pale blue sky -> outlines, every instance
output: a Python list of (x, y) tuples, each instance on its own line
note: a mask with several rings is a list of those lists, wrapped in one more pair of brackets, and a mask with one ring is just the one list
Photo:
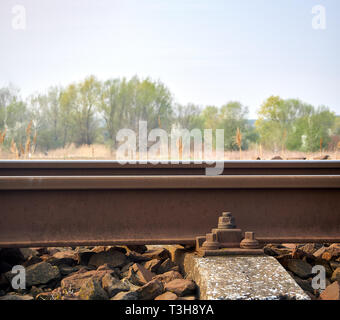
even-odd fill
[[(23, 96), (36, 91), (43, 91), (51, 85), (64, 85), (81, 79), (92, 73), (102, 80), (112, 77), (130, 77), (134, 75), (159, 79), (169, 87), (177, 101), (184, 104), (190, 102), (202, 105), (213, 104), (219, 106), (230, 100), (239, 100), (250, 108), (250, 117), (255, 117), (256, 111), (265, 99), (273, 94), (288, 98), (298, 98), (315, 105), (325, 104), (340, 115), (340, 0), (112, 0), (0, 0), (0, 86), (11, 82), (21, 88)], [(12, 25), (12, 7), (18, 4), (26, 8), (26, 30), (13, 30)], [(312, 7), (321, 4), (326, 8), (326, 30), (316, 30), (312, 28)]]

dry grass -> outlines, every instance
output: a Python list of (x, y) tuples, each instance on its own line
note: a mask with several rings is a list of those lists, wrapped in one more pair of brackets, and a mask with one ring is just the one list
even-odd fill
[(239, 149), (239, 152), (240, 156), (239, 158), (241, 161), (242, 157), (242, 147), (241, 149), (242, 143), (242, 136), (241, 132), (239, 128), (237, 128), (236, 135), (235, 137), (236, 143)]
[(112, 157), (109, 148), (104, 145), (100, 144), (88, 145), (83, 145), (77, 148), (73, 143), (65, 148), (61, 148), (53, 150), (51, 150), (47, 153), (36, 152), (33, 158), (36, 159), (61, 159), (59, 160), (66, 159), (111, 159)]
[[(30, 159), (35, 160), (43, 159), (50, 160), (117, 160), (115, 152), (111, 153), (109, 148), (102, 144), (86, 145), (78, 147), (72, 144), (65, 148), (53, 150), (51, 150), (47, 153), (37, 152), (31, 154)], [(263, 160), (270, 160), (275, 156), (279, 156), (284, 159), (288, 159), (307, 158), (309, 161), (320, 157), (320, 152), (308, 153), (283, 150), (275, 155), (272, 151), (264, 150), (261, 145), (255, 145), (253, 149), (249, 150), (242, 150), (242, 160), (256, 160), (258, 157)], [(18, 148), (13, 140), (10, 153), (0, 149), (0, 159), (19, 159), (19, 152), (26, 153), (24, 148), (21, 144)], [(224, 154), (224, 160), (240, 160), (240, 150), (236, 151), (226, 151)], [(340, 160), (340, 152), (333, 152), (323, 151), (322, 155), (328, 155), (330, 156), (329, 160)], [(180, 142), (178, 145), (180, 154), (182, 154), (182, 147)], [(157, 160), (167, 160), (170, 158), (158, 157)], [(139, 158), (139, 154), (137, 153), (136, 157)], [(34, 138), (33, 145), (35, 144)], [(193, 161), (193, 155), (191, 159)]]

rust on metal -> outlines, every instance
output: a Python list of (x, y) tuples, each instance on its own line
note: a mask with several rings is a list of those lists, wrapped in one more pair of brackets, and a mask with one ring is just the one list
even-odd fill
[(301, 176), (283, 175), (244, 175), (230, 176), (224, 175), (222, 176), (0, 176), (0, 190), (102, 190), (114, 190), (161, 189), (232, 189), (339, 189), (340, 183), (340, 175), (331, 175), (319, 176), (307, 175)]
[(207, 233), (205, 239), (207, 239), (203, 242), (202, 247), (203, 250), (216, 250), (220, 249), (220, 243), (218, 242), (216, 233)]
[[(96, 176), (100, 175), (104, 176), (123, 175), (135, 176), (139, 175), (143, 176), (148, 175), (205, 175), (205, 168), (214, 167), (214, 164), (199, 163), (198, 161), (185, 164), (172, 161), (166, 164), (144, 164), (138, 163), (121, 165), (119, 161), (101, 160), (90, 161), (70, 160), (64, 160), (60, 161), (54, 160), (2, 160), (0, 163), (0, 175), (5, 176), (64, 176), (68, 175), (75, 176)], [(223, 161), (224, 170), (222, 175), (336, 175), (340, 175), (340, 161), (262, 161)]]
[[(331, 161), (253, 162), (225, 162), (224, 176), (204, 176), (205, 164), (177, 165), (120, 165), (116, 162), (88, 162), (0, 161), (0, 247), (16, 246), (21, 247), (131, 244), (181, 244), (194, 245), (197, 236), (205, 235), (215, 228), (220, 215), (226, 208), (232, 212), (240, 229), (255, 232), (257, 239), (261, 244), (271, 242), (340, 242), (340, 162)], [(225, 219), (216, 229), (225, 228)], [(204, 237), (198, 240), (202, 246)]]
[(257, 249), (261, 246), (259, 242), (255, 237), (255, 236), (254, 232), (245, 232), (245, 236), (243, 240), (240, 243), (240, 247), (246, 249)]
[(218, 229), (234, 229), (236, 228), (235, 221), (234, 217), (232, 216), (231, 212), (223, 212), (221, 217), (219, 217), (218, 225)]
[(259, 242), (255, 239), (254, 232), (245, 232), (245, 237), (242, 241), (242, 229), (237, 229), (234, 218), (230, 212), (223, 212), (221, 216), (218, 220), (218, 228), (213, 228), (210, 233), (206, 233), (205, 240), (202, 244), (202, 236), (196, 238), (196, 251), (203, 256), (216, 256), (232, 254), (233, 255), (237, 254), (244, 255), (244, 254), (251, 255), (265, 254)]

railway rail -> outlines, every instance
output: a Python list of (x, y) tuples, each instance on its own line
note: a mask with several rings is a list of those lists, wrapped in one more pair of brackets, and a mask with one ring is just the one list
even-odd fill
[(0, 247), (66, 246), (89, 245), (134, 244), (195, 244), (195, 237), (204, 235), (216, 226), (216, 222), (222, 211), (231, 211), (236, 220), (237, 226), (246, 231), (255, 231), (258, 240), (264, 243), (271, 242), (340, 242), (340, 161), (225, 161), (222, 176), (204, 176), (206, 164), (138, 164), (122, 165), (114, 161), (0, 161)]

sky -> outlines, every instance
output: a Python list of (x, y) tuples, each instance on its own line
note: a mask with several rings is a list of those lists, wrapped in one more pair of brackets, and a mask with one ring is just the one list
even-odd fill
[[(229, 101), (239, 101), (250, 109), (249, 117), (254, 118), (262, 102), (271, 95), (278, 95), (284, 98), (298, 98), (315, 106), (325, 105), (340, 115), (340, 0), (92, 0), (0, 0), (0, 87), (11, 83), (20, 88), (23, 98), (35, 92), (46, 92), (49, 86), (56, 85), (65, 86), (92, 74), (102, 81), (111, 78), (139, 76), (161, 81), (168, 86), (178, 103), (220, 106)], [(312, 13), (312, 7), (322, 5), (325, 10), (325, 29), (315, 29), (315, 18), (320, 12)], [(18, 29), (18, 11), (12, 11), (17, 4), (25, 10), (24, 29)]]

